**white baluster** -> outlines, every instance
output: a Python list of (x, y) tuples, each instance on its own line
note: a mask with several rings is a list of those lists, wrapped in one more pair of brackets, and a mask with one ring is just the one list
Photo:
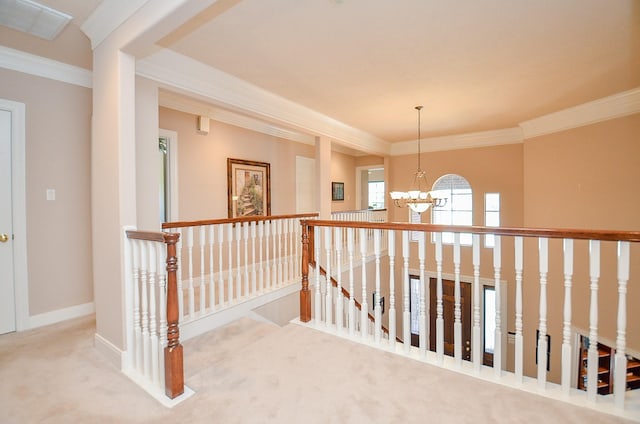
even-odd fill
[(270, 241), (271, 225), (271, 221), (265, 221), (264, 225), (265, 247), (266, 251), (265, 262), (265, 279), (266, 277), (265, 286), (268, 291), (271, 287), (271, 272), (270, 249)]
[(138, 372), (142, 371), (142, 338), (141, 315), (141, 302), (140, 298), (141, 284), (142, 282), (140, 272), (140, 242), (137, 240), (131, 240), (133, 263), (133, 306), (134, 344), (134, 367)]
[(277, 220), (277, 241), (278, 247), (277, 254), (278, 260), (276, 286), (277, 288), (283, 284), (283, 260), (282, 237), (282, 220)]
[(279, 286), (278, 275), (278, 262), (280, 253), (276, 246), (277, 246), (277, 240), (279, 236), (278, 227), (278, 221), (271, 221), (272, 243), (272, 265), (271, 269), (272, 273), (271, 278), (271, 288), (275, 288)]
[(522, 384), (523, 380), (523, 363), (524, 359), (523, 352), (523, 338), (522, 301), (523, 260), (523, 237), (514, 237), (515, 251), (515, 268), (516, 288), (515, 311), (515, 367), (514, 367), (517, 384)]
[(157, 298), (156, 300), (157, 266), (157, 243), (151, 242), (147, 242), (149, 255), (149, 271), (148, 275), (149, 295), (149, 326), (150, 358), (150, 374), (149, 376), (152, 382), (157, 383), (159, 378), (158, 373), (158, 338), (157, 329), (156, 306)]
[(320, 270), (320, 256), (322, 236), (322, 231), (321, 227), (313, 227), (315, 232), (314, 235), (314, 249), (315, 271), (315, 286), (314, 303), (315, 321), (316, 327), (319, 327), (321, 323), (323, 314), (322, 307), (322, 302), (320, 286), (321, 285)]
[(141, 261), (140, 263), (141, 267), (140, 277), (141, 275), (141, 304), (142, 312), (141, 316), (142, 332), (142, 372), (144, 376), (148, 378), (150, 375), (150, 362), (149, 358), (150, 352), (149, 327), (149, 305), (147, 281), (148, 281), (148, 262), (147, 243), (143, 241), (140, 245)]
[[(219, 304), (222, 308), (225, 303), (224, 273), (223, 258), (224, 229), (224, 225), (217, 225), (218, 229), (218, 262), (219, 270), (218, 274), (219, 300)], [(230, 291), (229, 293), (229, 301), (230, 299)]]
[(195, 309), (195, 305), (193, 267), (193, 254), (194, 238), (193, 227), (187, 227), (187, 241), (188, 264), (188, 307), (189, 305), (188, 314), (190, 319), (194, 319)]
[(200, 258), (199, 292), (199, 315), (204, 315), (206, 306), (205, 305), (206, 300), (205, 269), (205, 248), (206, 244), (205, 231), (205, 226), (199, 226), (199, 236)]
[(215, 283), (214, 260), (215, 232), (213, 224), (208, 226), (209, 232), (209, 306), (211, 312), (215, 311)]
[(337, 270), (336, 278), (337, 282), (337, 290), (336, 313), (336, 328), (339, 333), (343, 331), (343, 307), (342, 280), (342, 251), (343, 247), (342, 242), (342, 227), (335, 227), (335, 243)]
[(590, 299), (589, 343), (588, 354), (587, 377), (587, 399), (592, 402), (595, 402), (597, 397), (599, 359), (598, 346), (598, 282), (600, 275), (600, 241), (596, 240), (589, 240), (590, 271), (590, 288), (591, 292)]
[[(546, 385), (547, 359), (547, 313), (547, 284), (548, 262), (548, 238), (539, 238), (539, 261), (540, 283), (539, 318), (539, 329), (537, 355), (538, 361), (537, 376), (539, 388), (544, 389)], [(496, 347), (499, 341), (496, 338)], [(496, 293), (497, 296), (497, 288)]]
[(374, 324), (374, 339), (377, 345), (380, 344), (382, 337), (382, 310), (380, 302), (381, 298), (380, 294), (381, 288), (380, 262), (381, 252), (381, 229), (374, 229), (374, 243), (375, 265), (375, 283), (374, 308), (374, 315), (375, 319)]
[(435, 248), (436, 268), (437, 276), (436, 299), (436, 348), (437, 360), (441, 365), (444, 361), (444, 320), (443, 316), (444, 312), (443, 301), (442, 272), (442, 233), (438, 231), (435, 235), (436, 244)]
[(258, 275), (259, 285), (259, 292), (263, 294), (264, 288), (264, 269), (263, 254), (264, 232), (264, 221), (259, 221), (258, 223), (259, 255), (259, 271)]
[(425, 268), (426, 246), (425, 232), (418, 232), (418, 243), (419, 273), (420, 281), (418, 293), (419, 293), (419, 349), (421, 357), (425, 358), (428, 347), (427, 327), (426, 306), (425, 300), (427, 289), (427, 285), (425, 279)]
[(283, 223), (284, 243), (284, 247), (285, 251), (284, 256), (284, 277), (283, 281), (289, 283), (291, 276), (290, 270), (291, 240), (291, 233), (290, 220), (286, 219)]
[(626, 303), (627, 285), (629, 277), (629, 265), (630, 249), (629, 242), (618, 241), (618, 303), (617, 326), (614, 385), (614, 403), (617, 409), (624, 409), (624, 405), (626, 388), (626, 373), (627, 369), (626, 346)]
[(409, 271), (409, 258), (410, 254), (409, 243), (410, 231), (402, 231), (402, 238), (403, 262), (403, 344), (405, 353), (409, 353), (411, 346), (411, 339), (410, 326), (411, 322), (410, 307), (410, 294)]
[(180, 235), (176, 246), (177, 264), (177, 272), (176, 270), (177, 284), (178, 304), (179, 310), (179, 322), (182, 322), (184, 319), (184, 292), (182, 274), (183, 263), (182, 259), (183, 233), (182, 229), (177, 229), (178, 234)]
[(256, 259), (256, 236), (257, 224), (255, 220), (250, 223), (251, 237), (251, 294), (256, 296), (257, 290), (257, 271), (256, 266), (257, 268)]
[(396, 341), (396, 318), (395, 295), (395, 233), (393, 230), (389, 230), (387, 235), (389, 262), (389, 277), (390, 293), (389, 314), (388, 318), (389, 324), (389, 345), (395, 349)]
[(360, 248), (361, 258), (362, 264), (361, 268), (362, 278), (362, 288), (361, 321), (361, 335), (363, 339), (367, 339), (369, 334), (368, 329), (368, 318), (367, 287), (366, 266), (367, 244), (365, 241), (366, 239), (366, 229), (361, 228), (359, 231), (361, 241)]
[(481, 337), (480, 314), (480, 294), (481, 290), (480, 275), (480, 234), (473, 234), (473, 249), (473, 260), (472, 258), (474, 276), (473, 285), (473, 315), (472, 338), (472, 350), (474, 370), (479, 373), (483, 362), (482, 341)]
[(349, 227), (347, 230), (347, 245), (349, 265), (349, 289), (348, 316), (349, 334), (351, 337), (355, 337), (356, 327), (356, 315), (355, 311), (354, 288), (354, 241), (355, 236), (353, 228)]
[(329, 328), (333, 322), (332, 312), (333, 304), (333, 293), (331, 279), (331, 264), (332, 242), (332, 238), (331, 227), (323, 227), (325, 252), (326, 258), (326, 280), (325, 321), (325, 325)]
[(562, 371), (561, 381), (563, 393), (567, 396), (570, 394), (571, 382), (572, 351), (571, 338), (571, 318), (572, 314), (571, 303), (571, 292), (573, 269), (573, 239), (563, 239), (564, 263), (564, 297), (563, 320), (562, 364), (561, 367)]
[(158, 285), (159, 289), (159, 336), (158, 367), (159, 371), (158, 380), (158, 386), (162, 388), (164, 387), (164, 349), (167, 345), (167, 331), (168, 327), (166, 306), (166, 287), (167, 283), (166, 264), (166, 245), (163, 243), (158, 243), (158, 264), (157, 273), (159, 277), (159, 281)]
[(244, 297), (242, 290), (242, 270), (241, 272), (242, 264), (241, 254), (242, 236), (242, 225), (236, 222), (235, 227), (236, 256), (236, 279), (235, 277), (236, 285), (236, 290), (235, 299), (238, 301)]
[(244, 257), (243, 255), (244, 263), (243, 267), (244, 271), (244, 293), (243, 298), (248, 299), (250, 296), (249, 286), (250, 268), (250, 261), (248, 253), (249, 235), (249, 222), (242, 223), (242, 235), (244, 250), (243, 249)]
[(235, 303), (235, 299), (238, 295), (237, 292), (234, 296), (233, 273), (233, 224), (229, 223), (225, 224), (227, 228), (227, 252), (228, 256), (227, 279), (228, 287), (227, 285), (228, 297), (228, 305), (230, 306)]
[(453, 257), (454, 267), (454, 278), (455, 282), (454, 289), (454, 357), (458, 366), (461, 366), (462, 360), (462, 326), (461, 299), (460, 276), (460, 233), (455, 233), (454, 236)]

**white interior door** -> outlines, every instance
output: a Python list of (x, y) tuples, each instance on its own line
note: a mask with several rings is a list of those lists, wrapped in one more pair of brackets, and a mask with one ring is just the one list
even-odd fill
[(0, 108), (0, 334), (16, 331), (15, 287), (14, 280), (13, 240), (12, 203), (12, 157), (11, 153), (12, 139), (12, 112)]

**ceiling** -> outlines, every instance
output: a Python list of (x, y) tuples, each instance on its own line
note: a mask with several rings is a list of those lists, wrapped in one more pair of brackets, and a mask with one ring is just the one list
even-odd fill
[[(202, 62), (271, 92), (389, 142), (407, 141), (416, 138), (416, 105), (422, 105), (422, 137), (430, 137), (511, 128), (524, 121), (640, 86), (640, 1), (634, 0), (465, 0), (454, 1), (420, 0), (220, 0), (158, 42), (164, 47)], [(75, 16), (78, 26), (101, 1), (46, 0), (40, 2)]]

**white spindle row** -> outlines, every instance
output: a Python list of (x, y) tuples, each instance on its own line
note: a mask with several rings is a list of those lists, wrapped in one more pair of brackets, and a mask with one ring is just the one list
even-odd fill
[[(523, 236), (513, 236), (513, 268), (504, 277), (503, 248), (505, 236), (495, 236), (491, 251), (493, 258), (491, 279), (481, 279), (481, 234), (473, 234), (470, 267), (464, 268), (460, 233), (455, 233), (446, 264), (443, 254), (442, 233), (417, 232), (415, 248), (411, 241), (413, 232), (378, 229), (327, 227), (315, 226), (315, 261), (326, 267), (327, 275), (335, 278), (338, 287), (333, 287), (329, 278), (320, 278), (319, 266), (315, 268), (315, 325), (341, 332), (348, 331), (348, 335), (395, 351), (397, 332), (401, 333), (403, 353), (414, 352), (423, 359), (444, 363), (445, 347), (445, 327), (443, 283), (443, 269), (445, 265), (453, 270), (454, 287), (453, 306), (453, 357), (457, 367), (462, 367), (463, 352), (471, 350), (470, 360), (476, 373), (483, 371), (484, 350), (481, 308), (482, 286), (491, 281), (495, 289), (493, 372), (495, 379), (502, 379), (507, 372), (505, 321), (510, 317), (501, 309), (505, 303), (503, 284), (511, 278), (515, 281), (513, 326), (514, 359), (513, 367), (516, 386), (525, 382), (524, 322), (534, 323), (537, 330), (536, 349), (537, 365), (535, 378), (540, 391), (547, 389), (549, 312), (548, 284), (560, 284), (549, 276), (549, 238), (536, 236), (538, 258), (537, 273), (530, 276), (531, 283), (536, 283), (539, 289), (538, 316), (525, 317), (523, 307), (525, 249)], [(574, 239), (563, 239), (562, 244), (563, 278), (561, 365), (561, 389), (566, 396), (573, 396), (572, 370), (578, 360), (573, 338), (572, 315), (572, 289), (574, 274)], [(614, 388), (616, 406), (623, 408), (626, 385), (626, 298), (630, 261), (630, 243), (618, 242), (618, 298)], [(592, 239), (589, 243), (589, 276), (590, 280), (589, 339), (587, 381), (598, 382), (598, 282), (600, 278), (600, 241)], [(472, 296), (471, 345), (466, 345), (462, 335), (463, 321), (461, 290), (462, 268), (471, 270)], [(417, 266), (419, 275), (418, 298), (418, 349), (411, 347), (411, 312), (410, 266)], [(431, 310), (427, 266), (435, 262), (435, 310)], [(398, 317), (402, 322), (396, 322), (396, 271), (402, 282), (398, 290), (402, 295)], [(435, 318), (435, 346), (429, 346), (429, 317)], [(597, 386), (587, 383), (587, 399), (596, 402)], [(380, 300), (384, 293), (389, 293), (389, 310), (383, 315)], [(348, 298), (342, 296), (343, 278), (348, 280)], [(356, 293), (354, 274), (360, 272), (360, 290)], [(373, 250), (357, 240), (373, 240)], [(384, 255), (388, 255), (388, 273), (382, 267)], [(396, 254), (402, 256), (401, 268), (396, 270)], [(355, 313), (357, 300), (361, 300), (360, 314)], [(427, 240), (432, 240), (434, 249), (428, 252)], [(401, 236), (401, 245), (396, 247), (396, 236)], [(373, 294), (372, 312), (367, 302)], [(434, 357), (427, 354), (428, 350), (435, 350)], [(383, 328), (388, 329), (388, 335), (383, 335)], [(359, 253), (359, 262), (353, 258)]]
[(166, 289), (166, 274), (165, 267), (166, 251), (164, 243), (139, 240), (128, 240), (128, 254), (126, 261), (130, 278), (130, 283), (126, 288), (127, 320), (131, 325), (127, 332), (127, 355), (129, 367), (128, 371), (134, 373), (138, 379), (145, 380), (158, 391), (164, 387), (164, 348), (167, 344)]
[(180, 321), (184, 323), (228, 307), (271, 290), (299, 282), (300, 276), (299, 259), (301, 252), (300, 244), (301, 234), (300, 220), (296, 218), (287, 218), (236, 223), (228, 223), (183, 227), (170, 230), (181, 234), (177, 247), (178, 265), (178, 298), (180, 309)]

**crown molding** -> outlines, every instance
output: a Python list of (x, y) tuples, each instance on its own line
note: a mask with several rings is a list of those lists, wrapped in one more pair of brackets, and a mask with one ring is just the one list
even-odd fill
[(0, 67), (28, 74), (46, 78), (87, 88), (92, 88), (92, 72), (86, 69), (43, 57), (30, 54), (22, 51), (9, 48), (4, 46), (0, 46)]
[[(523, 143), (524, 140), (521, 128), (511, 128), (480, 132), (438, 137), (425, 138), (421, 140), (421, 152), (453, 150), (500, 145)], [(416, 146), (417, 140), (394, 143), (391, 147), (391, 155), (395, 156), (412, 154), (416, 154)]]
[(201, 116), (205, 116), (216, 121), (280, 138), (292, 141), (311, 145), (315, 145), (315, 138), (309, 135), (281, 128), (266, 122), (212, 106), (165, 90), (160, 90), (159, 97), (159, 105), (165, 107), (182, 112)]
[[(314, 136), (323, 136), (350, 148), (377, 155), (389, 154), (391, 144), (361, 130), (352, 127), (262, 89), (221, 71), (169, 50), (163, 50), (137, 62), (136, 74), (158, 82), (169, 90), (182, 92), (187, 95), (196, 96), (211, 104), (220, 106), (225, 109), (241, 111), (255, 118), (273, 123), (278, 127), (290, 128)], [(175, 63), (180, 63), (180, 68), (176, 67)]]
[(92, 49), (94, 49), (141, 7), (150, 0), (103, 0), (89, 17), (85, 21), (80, 28), (87, 36), (91, 42)]
[(633, 89), (600, 99), (569, 108), (520, 123), (525, 139), (536, 137), (592, 124), (603, 121), (622, 117), (640, 112), (640, 86)]

